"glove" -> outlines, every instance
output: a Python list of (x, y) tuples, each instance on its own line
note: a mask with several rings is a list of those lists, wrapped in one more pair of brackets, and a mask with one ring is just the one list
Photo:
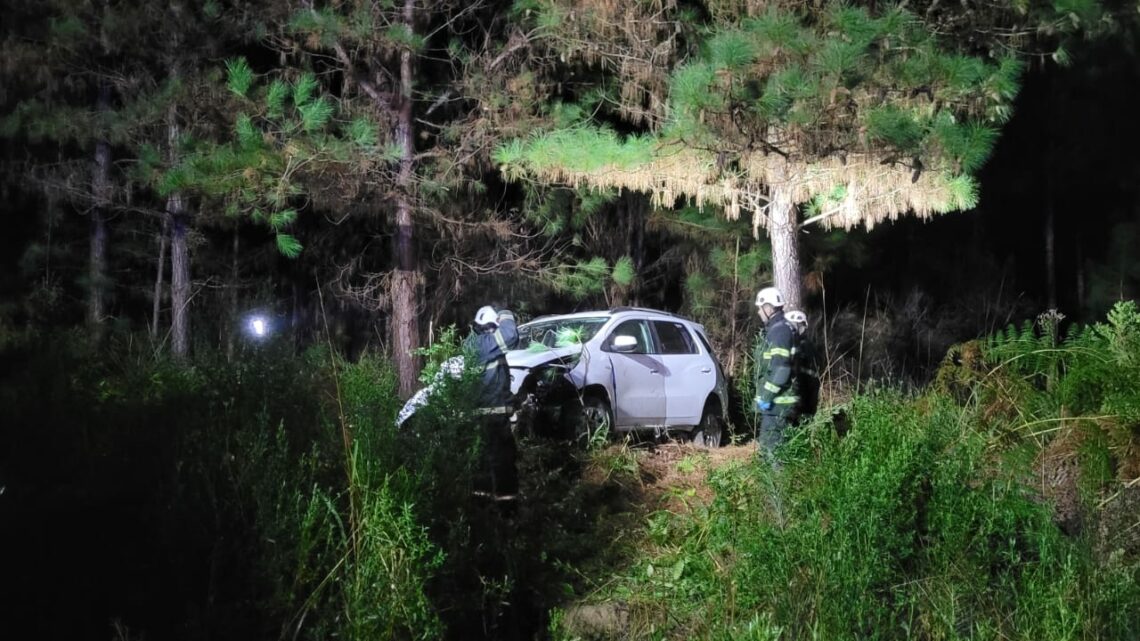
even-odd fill
[(773, 406), (772, 402), (763, 400), (757, 399), (755, 405), (757, 411), (763, 411), (770, 410)]

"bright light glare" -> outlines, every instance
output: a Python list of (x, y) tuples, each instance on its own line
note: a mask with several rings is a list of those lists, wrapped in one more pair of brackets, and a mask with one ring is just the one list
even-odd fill
[(263, 317), (255, 316), (249, 320), (249, 330), (255, 337), (263, 337), (267, 335), (268, 331), (268, 326), (267, 322)]

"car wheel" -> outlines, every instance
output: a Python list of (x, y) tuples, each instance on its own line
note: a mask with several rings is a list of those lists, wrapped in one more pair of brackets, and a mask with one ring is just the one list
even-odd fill
[(720, 446), (723, 438), (723, 424), (719, 416), (715, 411), (715, 406), (711, 405), (706, 408), (699, 424), (692, 431), (692, 440), (695, 445), (702, 447), (715, 448)]
[(583, 398), (580, 414), (577, 419), (573, 435), (576, 443), (587, 445), (598, 439), (609, 439), (613, 426), (612, 412), (608, 402), (603, 398), (594, 395), (590, 395)]

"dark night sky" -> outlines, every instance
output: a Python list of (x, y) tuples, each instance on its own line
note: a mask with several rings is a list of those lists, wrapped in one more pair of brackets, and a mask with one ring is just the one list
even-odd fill
[[(944, 303), (1000, 281), (1006, 295), (1021, 296), (1028, 309), (1043, 310), (1047, 307), (1044, 238), (1046, 214), (1050, 201), (1055, 212), (1058, 307), (1071, 318), (1081, 317), (1077, 299), (1078, 256), (1084, 261), (1105, 261), (1114, 223), (1136, 221), (1140, 210), (1140, 159), (1136, 158), (1140, 139), (1140, 121), (1135, 117), (1140, 91), (1140, 62), (1117, 41), (1100, 45), (1066, 69), (1051, 63), (1029, 70), (1016, 104), (1014, 117), (1003, 130), (992, 157), (980, 173), (981, 201), (974, 211), (947, 214), (925, 222), (911, 218), (856, 234), (866, 237), (873, 256), (862, 268), (841, 267), (831, 280), (836, 291), (829, 301), (862, 302), (868, 284), (877, 292), (901, 296), (917, 288)], [(1095, 308), (1090, 313), (1099, 317), (1105, 310)]]

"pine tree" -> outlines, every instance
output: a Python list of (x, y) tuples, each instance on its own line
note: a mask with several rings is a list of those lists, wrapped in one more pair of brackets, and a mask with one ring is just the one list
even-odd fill
[[(626, 4), (589, 0), (536, 2), (545, 45), (582, 80), (567, 83), (553, 96), (551, 114), (571, 112), (564, 104), (573, 101), (575, 120), (552, 118), (537, 135), (500, 146), (495, 159), (509, 178), (532, 176), (541, 181), (604, 189), (625, 188), (648, 192), (657, 206), (673, 207), (680, 198), (720, 209), (730, 219), (750, 214), (754, 234), (765, 228), (771, 240), (774, 278), (793, 308), (802, 304), (797, 230), (809, 223), (835, 228), (867, 227), (908, 214), (924, 217), (974, 206), (978, 194), (972, 176), (989, 155), (1002, 124), (1008, 120), (1023, 65), (1012, 45), (1027, 38), (1008, 24), (1046, 24), (1057, 32), (1097, 20), (1097, 7), (1091, 0), (1067, 4), (1059, 19), (1056, 10), (1026, 15), (1014, 4), (963, 17), (932, 2), (923, 16), (900, 8), (870, 9), (847, 3), (818, 4), (711, 1), (692, 6), (671, 2)], [(934, 25), (962, 30), (965, 24), (985, 37), (956, 41), (941, 37)]]
[(59, 152), (52, 170), (44, 171), (33, 162), (23, 168), (30, 175), (38, 176), (45, 191), (69, 203), (89, 219), (86, 317), (92, 338), (97, 342), (102, 335), (109, 310), (110, 284), (107, 270), (109, 237), (108, 222), (122, 196), (113, 171), (113, 146), (122, 143), (129, 125), (119, 117), (123, 101), (117, 65), (121, 54), (121, 41), (133, 37), (137, 24), (123, 18), (117, 7), (67, 0), (47, 4), (35, 2), (12, 2), (4, 8), (5, 29), (0, 57), (4, 60), (2, 81), (6, 86), (8, 99), (0, 125), (0, 136), (11, 141), (55, 147)]
[(384, 222), (392, 238), (391, 250), (385, 257), (355, 257), (361, 271), (372, 272), (361, 287), (370, 304), (389, 310), (390, 347), (399, 375), (401, 394), (410, 394), (418, 383), (415, 350), (420, 344), (421, 318), (425, 311), (425, 276), (419, 251), (426, 231), (439, 226), (447, 253), (460, 251), (455, 220), (443, 212), (453, 212), (467, 224), (473, 209), (483, 209), (477, 198), (486, 187), (480, 183), (489, 154), (489, 135), (510, 108), (506, 85), (517, 70), (510, 62), (525, 42), (512, 34), (512, 17), (503, 1), (417, 3), (406, 0), (398, 3), (349, 2), (315, 3), (292, 13), (271, 15), (278, 45), (297, 68), (333, 72), (322, 76), (326, 96), (351, 124), (347, 134), (362, 136), (378, 151), (370, 162), (350, 163), (306, 187), (327, 194), (320, 207), (367, 212), (364, 216)]
[[(157, 194), (163, 168), (175, 163), (184, 137), (183, 118), (196, 110), (204, 73), (213, 65), (205, 63), (224, 39), (236, 37), (219, 19), (217, 3), (190, 6), (144, 2), (94, 3), (77, 0), (61, 0), (48, 3), (19, 2), (10, 6), (5, 24), (13, 26), (4, 39), (5, 76), (16, 100), (6, 106), (0, 135), (30, 144), (54, 147), (63, 162), (44, 154), (29, 154), (28, 173), (48, 176), (45, 187), (64, 194), (91, 218), (88, 315), (97, 337), (102, 321), (113, 312), (107, 306), (108, 219), (111, 213), (142, 213), (162, 222), (152, 318), (156, 339), (166, 232), (169, 228), (172, 268), (172, 351), (183, 358), (189, 350), (190, 254), (186, 241), (193, 225), (192, 204), (176, 192)], [(131, 218), (119, 216), (116, 224), (127, 225)]]

